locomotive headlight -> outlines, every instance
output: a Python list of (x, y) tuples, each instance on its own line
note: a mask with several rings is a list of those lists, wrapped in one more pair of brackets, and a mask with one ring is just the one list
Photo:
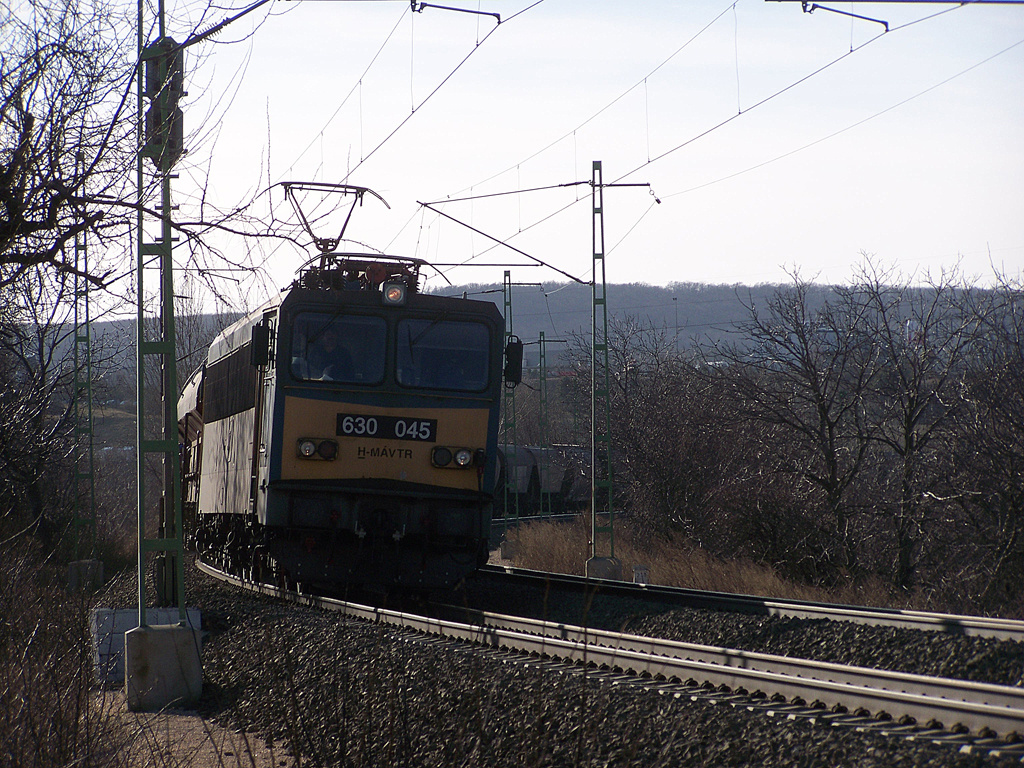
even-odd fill
[(405, 304), (406, 300), (407, 288), (404, 283), (396, 282), (388, 282), (383, 285), (382, 290), (383, 303), (386, 305), (397, 306), (401, 306)]
[(338, 444), (332, 440), (322, 440), (317, 447), (317, 455), (326, 460), (333, 460), (336, 458), (338, 451)]
[(435, 446), (432, 451), (431, 456), (432, 464), (437, 467), (444, 467), (451, 463), (453, 457), (451, 450), (443, 446)]
[[(458, 469), (468, 468), (478, 461), (482, 465), (482, 451), (475, 452), (471, 449), (465, 448), (455, 448), (437, 445), (433, 448), (431, 454), (431, 461), (434, 467)], [(477, 457), (478, 452), (481, 456)]]
[(338, 456), (338, 444), (335, 440), (325, 439), (302, 438), (298, 441), (297, 446), (298, 455), (303, 458), (333, 461)]

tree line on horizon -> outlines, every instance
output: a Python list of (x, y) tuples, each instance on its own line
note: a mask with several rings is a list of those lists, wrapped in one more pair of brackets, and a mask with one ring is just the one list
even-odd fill
[[(726, 341), (681, 345), (672, 330), (635, 317), (618, 317), (611, 321), (609, 348), (614, 479), (619, 500), (641, 531), (651, 536), (678, 535), (720, 558), (742, 557), (771, 565), (789, 578), (826, 587), (872, 579), (887, 583), (896, 597), (913, 593), (935, 606), (972, 611), (1024, 613), (1024, 283), (1018, 278), (998, 278), (996, 288), (979, 290), (953, 271), (917, 287), (868, 261), (850, 285), (821, 288), (799, 277), (746, 305), (746, 315)], [(550, 380), (549, 442), (588, 444), (590, 411), (590, 341), (588, 333), (574, 334), (569, 366)], [(520, 398), (520, 443), (538, 439), (536, 395)]]

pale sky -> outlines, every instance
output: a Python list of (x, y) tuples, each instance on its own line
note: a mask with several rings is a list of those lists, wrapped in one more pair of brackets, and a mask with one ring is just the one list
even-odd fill
[[(785, 267), (822, 282), (848, 282), (862, 251), (917, 277), (960, 263), (964, 271), (989, 280), (993, 266), (1012, 276), (1024, 270), (1024, 6), (824, 3), (833, 8), (887, 21), (890, 27), (821, 10), (806, 15), (798, 2), (695, 0), (686, 3), (547, 0), (531, 8), (526, 0), (447, 0), (438, 4), (498, 13), (502, 20), (429, 7), (413, 14), (407, 2), (277, 2), (189, 52), (185, 111), (188, 157), (180, 164), (174, 193), (184, 206), (208, 168), (208, 198), (227, 208), (247, 194), (283, 180), (345, 182), (373, 188), (392, 208), (369, 200), (354, 216), (348, 235), (371, 248), (439, 263), (526, 264), (529, 260), (417, 204), (591, 180), (591, 161), (602, 161), (605, 183), (651, 184), (603, 191), (608, 282), (758, 283), (786, 281)], [(443, 212), (583, 280), (591, 278), (591, 203), (588, 185), (445, 204)], [(283, 246), (266, 263), (277, 286), (287, 283), (304, 256)], [(451, 283), (500, 282), (506, 266), (446, 269)], [(170, 32), (181, 41), (201, 5), (169, 5)], [(514, 282), (561, 282), (566, 278), (547, 268), (511, 267)], [(293, 219), (279, 187), (258, 204)], [(330, 222), (320, 235), (337, 234)]]

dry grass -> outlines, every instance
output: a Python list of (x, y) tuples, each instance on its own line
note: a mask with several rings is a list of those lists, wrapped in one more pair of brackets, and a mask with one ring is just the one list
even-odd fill
[(42, 558), (29, 547), (26, 553), (9, 546), (0, 550), (0, 739), (0, 767), (47, 768), (259, 768), (294, 764), (286, 755), (275, 754), (260, 743), (212, 725), (189, 713), (171, 711), (154, 714), (128, 713), (123, 691), (99, 687), (94, 674), (90, 629), (92, 594), (68, 592), (66, 572), (51, 558)]
[[(649, 568), (648, 583), (739, 594), (894, 608), (913, 608), (913, 600), (896, 599), (881, 580), (871, 580), (830, 590), (785, 580), (770, 566), (745, 560), (720, 560), (678, 538), (642, 541), (625, 525), (616, 524), (615, 555), (622, 563), (623, 579), (632, 580), (634, 566), (643, 565)], [(509, 530), (508, 539), (515, 542), (514, 564), (519, 567), (554, 572), (583, 575), (586, 561), (590, 555), (590, 520), (581, 516), (573, 523), (532, 523), (517, 531)]]
[(93, 696), (93, 676), (88, 624), (88, 601), (85, 595), (69, 594), (56, 572), (30, 557), (6, 549), (0, 570), (0, 614), (4, 619), (0, 643), (5, 662), (0, 668), (0, 740), (4, 745), (4, 759), (17, 766), (121, 766), (125, 733), (104, 714), (103, 697)]

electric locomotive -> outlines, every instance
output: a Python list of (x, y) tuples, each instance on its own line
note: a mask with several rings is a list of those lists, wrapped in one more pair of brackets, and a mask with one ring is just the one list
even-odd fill
[(185, 518), (194, 527), (194, 545), (200, 558), (235, 573), (292, 584), (426, 590), (447, 588), (486, 561), (496, 467), (499, 406), (503, 385), (515, 386), (521, 376), (522, 346), (515, 340), (503, 354), (503, 320), (494, 303), (420, 293), (420, 259), (326, 252), (281, 295), (226, 329), (212, 342), (205, 364), (188, 380), (179, 403)]

